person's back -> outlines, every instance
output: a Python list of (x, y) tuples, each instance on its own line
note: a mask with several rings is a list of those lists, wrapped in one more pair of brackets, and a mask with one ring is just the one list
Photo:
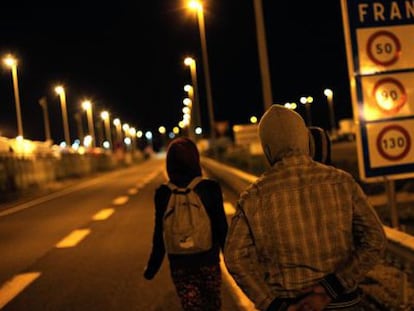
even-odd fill
[(229, 271), (259, 310), (287, 310), (288, 304), (300, 308), (306, 304), (316, 310), (322, 310), (330, 302), (329, 308), (357, 306), (359, 299), (357, 287), (367, 273), (378, 261), (384, 248), (385, 239), (381, 223), (359, 186), (349, 173), (314, 161), (309, 155), (309, 133), (302, 119), (296, 113), (274, 105), (262, 118), (259, 128), (263, 149), (272, 167), (246, 190), (241, 194), (236, 214), (233, 219), (226, 242), (224, 258)]

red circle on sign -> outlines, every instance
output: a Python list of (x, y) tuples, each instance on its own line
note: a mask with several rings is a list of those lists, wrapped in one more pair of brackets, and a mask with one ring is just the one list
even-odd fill
[(407, 100), (407, 95), (404, 87), (401, 83), (401, 82), (393, 78), (385, 78), (380, 80), (378, 80), (373, 89), (373, 95), (375, 99), (376, 99), (376, 93), (381, 85), (388, 83), (395, 85), (397, 87), (401, 94), (400, 98), (396, 103), (391, 109), (387, 109), (380, 105), (377, 100), (374, 101), (376, 101), (377, 105), (383, 112), (388, 113), (395, 113), (397, 112), (403, 107)]
[[(398, 125), (390, 125), (383, 128), (378, 135), (376, 143), (378, 151), (384, 158), (392, 161), (396, 161), (401, 159), (405, 157), (408, 153), (411, 147), (411, 141), (410, 136), (407, 130), (404, 128)], [(386, 152), (382, 147), (382, 143), (381, 143), (385, 134), (391, 130), (393, 130), (399, 132), (404, 136), (406, 143), (405, 147), (401, 153), (397, 155), (391, 155), (387, 153)]]
[[(401, 45), (397, 37), (392, 33), (388, 31), (379, 31), (375, 33), (374, 33), (369, 39), (367, 43), (367, 52), (368, 56), (375, 64), (384, 66), (388, 66), (394, 64), (399, 58), (401, 51)], [(386, 61), (382, 61), (376, 58), (374, 54), (372, 52), (372, 46), (374, 42), (377, 38), (383, 36), (390, 38), (393, 42), (396, 48), (396, 50), (393, 56), (390, 60)]]

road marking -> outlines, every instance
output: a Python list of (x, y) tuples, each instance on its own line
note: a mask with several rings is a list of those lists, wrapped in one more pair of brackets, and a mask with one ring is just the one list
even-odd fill
[(229, 286), (231, 290), (230, 293), (234, 296), (234, 300), (240, 308), (244, 311), (259, 311), (254, 307), (254, 303), (244, 294), (228, 271), (225, 265), (224, 260), (222, 253), (220, 253), (220, 264), (223, 276), (225, 280)]
[(107, 208), (109, 209), (104, 209), (95, 214), (92, 218), (93, 220), (98, 221), (107, 219), (113, 214), (115, 210), (111, 208)]
[(127, 196), (121, 196), (116, 198), (112, 201), (113, 206), (114, 205), (123, 205), (127, 203), (129, 199), (129, 197)]
[(228, 202), (224, 202), (224, 206), (225, 214), (228, 215), (233, 215), (235, 213), (235, 209), (232, 203)]
[(128, 190), (128, 194), (131, 195), (136, 195), (138, 193), (138, 189), (136, 188), (131, 188)]
[(86, 229), (79, 229), (73, 231), (56, 245), (57, 248), (64, 248), (73, 247), (75, 246), (87, 236), (91, 231), (92, 230)]
[(30, 284), (42, 274), (38, 272), (31, 272), (29, 273), (25, 273), (14, 276), (12, 279), (3, 284), (0, 288), (0, 310), (9, 302), (21, 292)]

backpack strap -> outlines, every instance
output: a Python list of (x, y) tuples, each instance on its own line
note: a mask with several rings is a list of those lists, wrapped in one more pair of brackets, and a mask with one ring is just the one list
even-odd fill
[(191, 181), (187, 187), (187, 189), (189, 189), (193, 190), (196, 186), (197, 184), (203, 180), (205, 179), (200, 176), (198, 176), (196, 177)]
[(196, 176), (185, 188), (180, 188), (176, 186), (176, 185), (169, 181), (165, 184), (172, 192), (177, 193), (187, 193), (190, 191), (188, 190), (193, 190), (197, 185), (197, 184), (203, 180), (204, 180), (204, 178), (200, 176)]

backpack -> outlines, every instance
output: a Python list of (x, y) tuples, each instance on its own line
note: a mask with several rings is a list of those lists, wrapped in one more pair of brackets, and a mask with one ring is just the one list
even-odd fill
[(190, 254), (202, 252), (209, 250), (212, 246), (212, 235), (210, 218), (200, 198), (194, 190), (195, 186), (203, 179), (200, 177), (195, 177), (186, 188), (179, 188), (170, 182), (166, 184), (171, 190), (171, 193), (163, 219), (164, 242), (167, 253), (172, 254)]

